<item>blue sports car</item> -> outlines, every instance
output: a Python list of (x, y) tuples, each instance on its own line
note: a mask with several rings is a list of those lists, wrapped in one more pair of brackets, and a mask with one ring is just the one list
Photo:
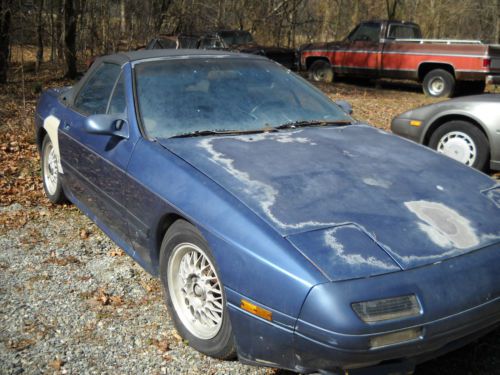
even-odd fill
[(169, 311), (180, 335), (199, 351), (222, 360), (237, 357), (243, 362), (307, 373), (411, 373), (417, 363), (461, 346), (500, 325), (500, 186), (485, 175), (426, 148), (353, 120), (345, 110), (297, 75), (263, 57), (218, 51), (152, 50), (101, 57), (74, 87), (48, 90), (41, 96), (36, 113), (36, 135), (42, 162), (42, 175), (46, 195), (55, 203), (69, 199), (147, 271), (161, 278)]

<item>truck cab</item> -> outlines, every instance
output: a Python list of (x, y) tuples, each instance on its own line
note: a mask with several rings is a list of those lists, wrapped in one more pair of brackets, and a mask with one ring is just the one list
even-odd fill
[(423, 39), (421, 30), (417, 24), (403, 21), (373, 20), (360, 23), (343, 41), (308, 44), (300, 48), (300, 58), (301, 68), (308, 70), (310, 78), (314, 81), (332, 82), (334, 75), (358, 77), (404, 79), (420, 82), (426, 95), (434, 97), (450, 97), (459, 89), (472, 94), (484, 91), (486, 81), (494, 83), (500, 82), (500, 46), (489, 45), (477, 40)]

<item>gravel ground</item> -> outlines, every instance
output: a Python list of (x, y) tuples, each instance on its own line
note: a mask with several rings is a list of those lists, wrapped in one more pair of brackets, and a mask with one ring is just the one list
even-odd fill
[[(75, 208), (59, 208), (51, 209), (37, 207), (30, 209), (33, 218), (21, 228), (6, 231), (0, 238), (0, 374), (40, 374), (44, 373), (93, 374), (117, 373), (130, 374), (270, 374), (273, 370), (242, 365), (235, 361), (220, 361), (204, 356), (187, 346), (176, 333), (163, 303), (159, 282), (151, 277), (118, 248), (89, 220)], [(0, 209), (2, 215), (14, 214), (24, 208), (17, 203)]]

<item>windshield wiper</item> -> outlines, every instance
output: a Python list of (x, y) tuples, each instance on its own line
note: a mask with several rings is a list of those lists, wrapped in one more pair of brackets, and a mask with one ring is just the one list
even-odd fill
[(305, 127), (312, 126), (317, 126), (340, 125), (348, 125), (352, 124), (352, 121), (348, 120), (327, 120), (329, 121), (321, 120), (308, 120), (306, 121), (297, 121), (293, 122), (285, 123), (281, 125), (274, 127), (274, 129), (285, 129)]
[(183, 138), (192, 137), (207, 136), (230, 135), (253, 134), (261, 133), (266, 132), (276, 132), (275, 128), (266, 128), (262, 129), (242, 130), (199, 130), (175, 135), (168, 138)]

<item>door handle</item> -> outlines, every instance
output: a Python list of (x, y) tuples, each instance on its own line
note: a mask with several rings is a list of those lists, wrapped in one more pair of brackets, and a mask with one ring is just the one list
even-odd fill
[(66, 131), (67, 130), (71, 127), (71, 124), (68, 122), (64, 121), (63, 123), (63, 127)]

